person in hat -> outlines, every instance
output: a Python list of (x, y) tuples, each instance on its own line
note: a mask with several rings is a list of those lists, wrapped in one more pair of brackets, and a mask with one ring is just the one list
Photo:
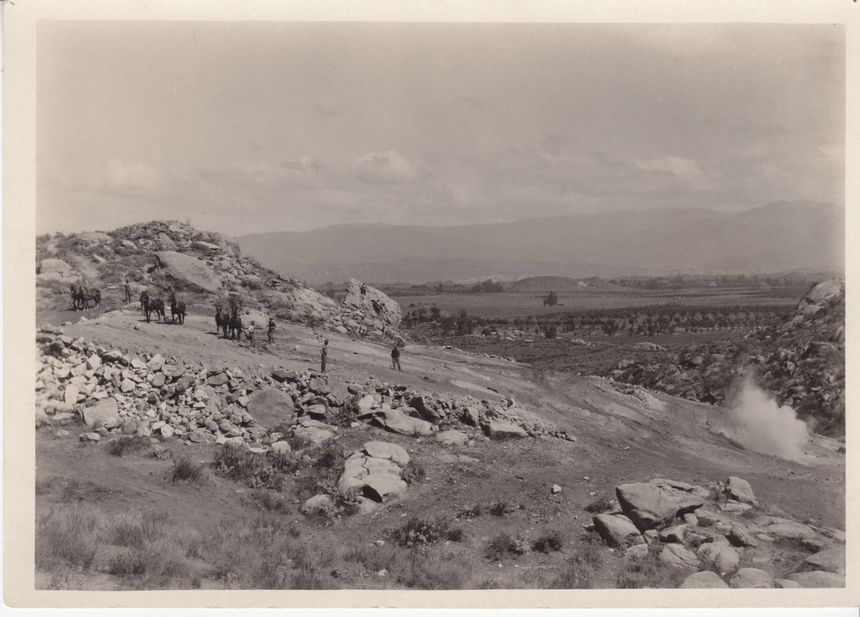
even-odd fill
[(321, 372), (325, 373), (326, 371), (327, 356), (329, 340), (325, 338), (321, 351)]

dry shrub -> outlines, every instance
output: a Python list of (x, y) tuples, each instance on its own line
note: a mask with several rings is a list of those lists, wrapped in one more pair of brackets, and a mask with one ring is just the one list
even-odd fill
[(92, 511), (73, 506), (60, 509), (52, 509), (37, 521), (35, 537), (36, 543), (36, 568), (48, 571), (66, 567), (84, 571), (91, 567), (97, 551), (102, 522), (98, 514)]
[(147, 450), (152, 446), (148, 438), (141, 436), (133, 436), (125, 435), (107, 442), (107, 450), (109, 454), (120, 457), (127, 453), (136, 453)]
[(603, 565), (603, 558), (601, 547), (594, 543), (588, 542), (584, 549), (567, 560), (557, 578), (549, 584), (549, 588), (572, 589), (585, 589), (592, 588), (595, 582), (596, 574)]
[(543, 533), (536, 539), (532, 542), (532, 549), (538, 552), (547, 553), (561, 550), (563, 544), (563, 540), (559, 532), (554, 530)]
[(184, 456), (174, 460), (171, 478), (173, 482), (181, 481), (195, 484), (200, 482), (203, 477), (203, 466), (190, 460), (188, 457)]
[(448, 529), (447, 521), (431, 521), (423, 519), (419, 517), (411, 517), (403, 527), (394, 530), (391, 535), (393, 540), (399, 545), (408, 547), (417, 546), (424, 546), (436, 543), (446, 537)]

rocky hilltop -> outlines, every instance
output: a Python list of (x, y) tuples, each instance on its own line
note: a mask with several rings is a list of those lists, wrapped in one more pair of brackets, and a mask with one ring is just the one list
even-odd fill
[[(238, 245), (216, 233), (201, 231), (179, 221), (154, 221), (123, 227), (110, 232), (88, 232), (65, 235), (42, 236), (37, 239), (37, 305), (41, 308), (62, 309), (70, 304), (68, 289), (70, 284), (83, 284), (102, 289), (108, 307), (117, 308), (124, 304), (123, 281), (130, 281), (134, 301), (142, 289), (149, 289), (151, 293), (165, 295), (168, 289), (176, 289), (196, 310), (214, 312), (213, 303), (217, 298), (237, 293), (242, 299), (247, 315), (263, 319), (270, 314), (277, 319), (319, 326), (345, 334), (399, 338), (400, 307), (381, 291), (371, 288), (365, 302), (348, 302), (342, 305), (295, 279), (263, 267), (256, 259), (243, 255)], [(384, 310), (376, 311), (370, 300), (375, 299)], [(356, 281), (356, 294), (362, 284)]]
[(744, 375), (752, 375), (759, 384), (775, 396), (778, 403), (790, 405), (817, 432), (832, 435), (844, 435), (845, 395), (845, 292), (843, 280), (829, 280), (817, 284), (801, 299), (793, 315), (785, 322), (754, 331), (741, 341), (723, 340), (686, 347), (669, 359), (658, 353), (654, 353), (654, 361), (621, 360), (608, 375), (618, 380), (651, 388), (697, 401), (720, 404), (731, 398), (733, 389)]

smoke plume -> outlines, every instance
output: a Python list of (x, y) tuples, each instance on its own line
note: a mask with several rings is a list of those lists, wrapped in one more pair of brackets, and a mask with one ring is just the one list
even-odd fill
[(773, 397), (756, 385), (752, 378), (748, 376), (731, 401), (729, 417), (734, 429), (734, 438), (749, 450), (773, 455), (792, 460), (799, 461), (805, 458), (803, 449), (809, 438), (809, 427), (796, 416), (795, 412), (790, 406), (780, 406)]

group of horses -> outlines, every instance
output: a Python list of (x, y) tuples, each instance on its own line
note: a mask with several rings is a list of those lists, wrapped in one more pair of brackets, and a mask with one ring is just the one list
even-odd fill
[(231, 302), (228, 311), (224, 311), (220, 302), (216, 302), (215, 307), (215, 311), (216, 333), (220, 335), (223, 331), (223, 337), (235, 340), (240, 341), (242, 336), (243, 328), (241, 317), (239, 313), (240, 308), (237, 303)]
[(83, 285), (71, 284), (69, 288), (74, 310), (86, 310), (91, 307), (98, 307), (101, 302), (101, 291), (97, 288), (89, 288)]
[[(158, 322), (166, 321), (165, 301), (159, 296), (150, 296), (149, 291), (145, 289), (140, 295), (140, 303), (141, 309), (145, 316), (147, 324), (151, 319), (151, 315), (154, 313)], [(175, 323), (178, 317), (180, 326), (184, 324), (186, 312), (186, 302), (177, 298), (175, 292), (171, 290), (169, 294), (169, 298), (171, 315), (171, 323)]]

